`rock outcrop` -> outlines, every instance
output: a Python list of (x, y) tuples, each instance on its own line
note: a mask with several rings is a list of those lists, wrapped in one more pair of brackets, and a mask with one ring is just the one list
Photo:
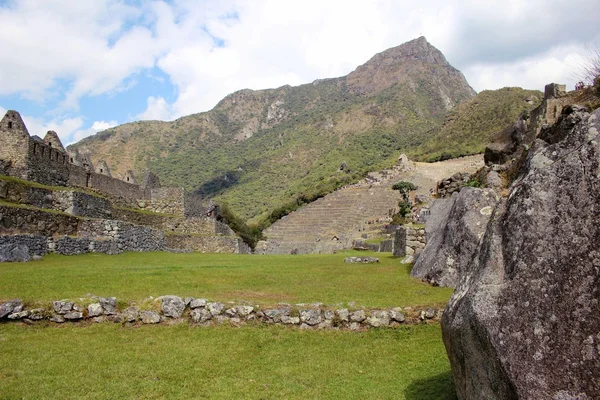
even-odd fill
[(591, 115), (575, 107), (567, 108), (553, 127), (544, 128), (532, 147), (517, 179), (513, 184), (508, 198), (502, 200), (494, 209), (484, 237), (473, 260), (463, 274), (442, 318), (443, 338), (449, 357), (459, 399), (597, 399), (600, 392), (600, 251), (598, 245), (600, 241), (600, 109)]
[(498, 197), (492, 189), (479, 189), (467, 187), (456, 193), (450, 199), (439, 199), (434, 202), (430, 210), (431, 213), (426, 222), (427, 244), (417, 260), (411, 272), (411, 276), (425, 280), (436, 286), (454, 287), (458, 284), (459, 277), (470, 263), (477, 249), (485, 231), (493, 209), (498, 201)]

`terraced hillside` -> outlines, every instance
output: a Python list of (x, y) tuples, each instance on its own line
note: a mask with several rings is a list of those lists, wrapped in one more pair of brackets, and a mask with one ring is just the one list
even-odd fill
[(420, 188), (413, 194), (428, 194), (438, 181), (457, 172), (474, 172), (483, 165), (482, 156), (478, 155), (434, 163), (410, 162), (398, 165), (391, 169), (369, 174), (367, 178), (354, 185), (346, 186), (295, 211), (275, 223), (263, 232), (267, 240), (257, 245), (257, 253), (288, 254), (295, 252), (299, 254), (318, 253), (330, 253), (336, 250), (350, 248), (354, 239), (359, 239), (368, 221), (385, 217), (395, 213), (400, 196), (398, 192), (391, 189), (393, 184), (403, 179), (414, 183)]

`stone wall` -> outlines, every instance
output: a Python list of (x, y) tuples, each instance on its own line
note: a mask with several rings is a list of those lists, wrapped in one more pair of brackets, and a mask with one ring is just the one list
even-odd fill
[(78, 191), (55, 191), (52, 193), (53, 201), (53, 209), (60, 210), (72, 215), (93, 218), (111, 218), (113, 211), (112, 206), (109, 200), (105, 198)]
[(249, 248), (239, 237), (233, 236), (205, 236), (186, 234), (170, 234), (166, 236), (166, 247), (170, 249), (182, 249), (200, 252), (232, 253), (247, 254), (251, 252)]
[(77, 217), (72, 216), (58, 212), (52, 213), (41, 210), (31, 209), (20, 207), (13, 207), (4, 205), (0, 205), (0, 234), (21, 233), (40, 234), (45, 236), (60, 235), (75, 235), (77, 232), (79, 221)]
[(165, 229), (162, 227), (168, 226), (168, 222), (172, 220), (179, 220), (179, 218), (165, 215), (150, 213), (139, 212), (133, 209), (117, 208), (113, 208), (113, 219), (120, 220), (138, 225), (148, 226), (157, 229)]
[(115, 220), (82, 220), (79, 226), (79, 237), (86, 237), (110, 239), (115, 240), (118, 251), (157, 251), (164, 250), (165, 246), (165, 236), (164, 232), (148, 227), (135, 225), (126, 222)]
[(184, 193), (184, 216), (188, 218), (195, 217), (199, 217), (206, 216), (206, 211), (202, 203), (202, 198), (199, 194), (191, 193)]
[(105, 298), (93, 296), (84, 301), (89, 304), (84, 308), (83, 301), (78, 303), (67, 300), (57, 300), (43, 307), (26, 307), (19, 298), (0, 303), (0, 321), (23, 321), (29, 324), (45, 320), (56, 323), (75, 322), (87, 320), (99, 323), (107, 321), (129, 325), (140, 324), (155, 324), (187, 320), (194, 325), (207, 326), (226, 324), (237, 326), (248, 324), (285, 325), (298, 327), (302, 329), (341, 329), (355, 331), (377, 328), (398, 328), (404, 325), (431, 323), (441, 318), (442, 310), (431, 308), (415, 310), (411, 308), (371, 309), (360, 308), (356, 309), (329, 307), (316, 304), (281, 305), (273, 307), (263, 307), (249, 302), (231, 303), (212, 302), (207, 299), (190, 297), (184, 298), (170, 295), (158, 297), (144, 311), (137, 306), (131, 305), (124, 309), (119, 309), (116, 297)]
[(69, 162), (68, 155), (58, 149), (54, 148), (40, 140), (29, 138), (28, 147), (28, 169), (27, 180), (37, 182), (43, 184), (57, 186), (67, 186), (69, 179)]
[(151, 198), (140, 202), (138, 202), (138, 206), (143, 209), (154, 212), (168, 214), (183, 216), (185, 212), (184, 197), (184, 190), (179, 188), (166, 187), (168, 188), (159, 188), (151, 189)]
[(7, 244), (18, 245), (26, 246), (30, 257), (37, 256), (43, 256), (49, 252), (48, 243), (47, 237), (42, 235), (18, 234), (19, 235), (4, 236), (0, 236), (0, 246), (3, 246)]
[(416, 256), (422, 252), (425, 247), (426, 243), (426, 239), (425, 230), (423, 227), (417, 227), (410, 225), (406, 225), (406, 254), (412, 256)]
[(30, 136), (28, 131), (18, 112), (13, 110), (9, 110), (0, 122), (0, 158), (7, 162), (8, 166), (7, 170), (9, 174), (26, 180), (28, 176), (28, 152)]
[(195, 217), (191, 218), (174, 218), (166, 219), (162, 227), (165, 231), (172, 232), (177, 232), (193, 234), (210, 235), (234, 236), (235, 234), (230, 227), (223, 223), (216, 221), (216, 219), (207, 217)]
[(115, 198), (116, 201), (122, 204), (133, 205), (137, 199), (143, 199), (145, 195), (138, 185), (133, 184), (105, 175), (93, 173), (90, 173), (89, 178), (89, 187), (102, 193), (108, 194)]
[(0, 180), (0, 198), (8, 202), (29, 205), (40, 208), (62, 211), (72, 215), (96, 218), (110, 218), (112, 213), (112, 207), (109, 201), (105, 198), (82, 192), (70, 190), (54, 190), (30, 185), (26, 182), (22, 182), (10, 180)]

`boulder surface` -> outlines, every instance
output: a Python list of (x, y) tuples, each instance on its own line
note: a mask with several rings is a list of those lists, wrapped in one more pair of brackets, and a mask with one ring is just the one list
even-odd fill
[(463, 274), (442, 318), (443, 339), (447, 350), (459, 399), (597, 399), (600, 393), (600, 249), (600, 122), (600, 109), (591, 114), (571, 108), (545, 133), (536, 140), (518, 177), (511, 187), (510, 195), (495, 207), (484, 237), (473, 260)]
[(432, 204), (430, 216), (426, 222), (427, 244), (417, 260), (411, 272), (411, 276), (425, 280), (436, 286), (455, 287), (461, 273), (470, 263), (478, 247), (487, 226), (492, 211), (498, 201), (496, 193), (490, 189), (481, 189), (466, 187), (448, 199), (439, 199)]

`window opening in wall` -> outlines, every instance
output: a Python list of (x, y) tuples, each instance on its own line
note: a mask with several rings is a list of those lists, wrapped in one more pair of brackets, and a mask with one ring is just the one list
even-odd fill
[(59, 161), (59, 154), (57, 153), (55, 153), (55, 161)]
[(41, 149), (41, 155), (44, 156), (45, 152), (45, 147), (42, 146)]
[(100, 173), (103, 173), (103, 169), (100, 169)]
[(128, 183), (130, 179), (129, 178), (128, 176), (126, 179)]
[(49, 147), (49, 160), (53, 159), (52, 158), (52, 151)]
[(89, 173), (87, 173), (86, 178), (86, 187), (90, 187), (90, 182), (91, 174)]
[(62, 158), (62, 163), (65, 164), (66, 164), (66, 157), (64, 154)]
[(13, 127), (13, 123), (12, 121), (8, 121), (8, 129), (12, 129)]
[(38, 153), (39, 149), (38, 150), (39, 145), (36, 143), (34, 143), (33, 151), (34, 155)]
[(50, 142), (48, 142), (48, 146), (51, 147), (52, 147), (52, 143)]

